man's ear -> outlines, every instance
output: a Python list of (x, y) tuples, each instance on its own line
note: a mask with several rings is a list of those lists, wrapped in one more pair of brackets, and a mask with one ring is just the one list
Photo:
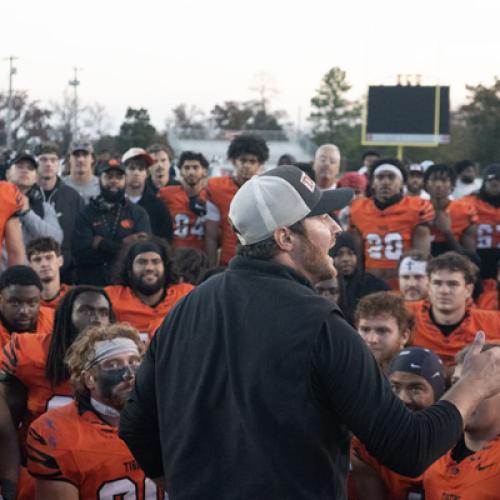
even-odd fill
[(59, 257), (58, 255), (57, 261), (58, 259), (58, 264), (59, 268), (62, 268), (64, 264), (64, 258), (62, 254)]
[(467, 298), (471, 298), (474, 288), (474, 284), (472, 283), (467, 283), (466, 286)]
[(279, 228), (274, 231), (273, 234), (274, 239), (277, 245), (281, 250), (285, 252), (289, 252), (293, 250), (294, 246), (293, 235), (292, 231), (287, 227), (282, 227), (284, 228)]

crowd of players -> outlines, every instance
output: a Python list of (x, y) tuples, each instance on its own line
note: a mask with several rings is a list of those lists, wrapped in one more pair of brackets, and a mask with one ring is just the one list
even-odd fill
[[(230, 142), (227, 155), (234, 168), (231, 175), (211, 178), (208, 160), (199, 152), (181, 152), (174, 168), (171, 148), (159, 145), (128, 150), (121, 158), (97, 161), (91, 143), (73, 143), (63, 167), (57, 146), (43, 143), (34, 154), (21, 151), (6, 168), (6, 181), (0, 181), (0, 237), (4, 244), (0, 280), (0, 491), (5, 499), (160, 498), (164, 493), (142, 472), (117, 432), (117, 424), (146, 345), (176, 302), (213, 274), (222, 272), (236, 252), (237, 239), (228, 216), (231, 200), (244, 183), (265, 169), (270, 150), (259, 136), (239, 135)], [(337, 303), (367, 344), (400, 399), (414, 412), (432, 405), (460, 375), (466, 351), (478, 331), (484, 331), (489, 345), (500, 342), (499, 294), (500, 290), (500, 165), (485, 166), (479, 179), (473, 162), (463, 161), (452, 167), (444, 164), (403, 164), (396, 159), (380, 158), (374, 150), (365, 154), (361, 170), (339, 175), (341, 156), (336, 145), (319, 146), (313, 164), (298, 164), (323, 190), (351, 186), (356, 196), (350, 207), (332, 215), (344, 228), (331, 251), (338, 277), (313, 284), (318, 293)], [(500, 398), (491, 398), (480, 405), (459, 443), (419, 478), (401, 477), (377, 462), (354, 436), (348, 494), (351, 499), (420, 499), (424, 489), (426, 499), (468, 499), (495, 498), (500, 485)], [(278, 163), (294, 163), (287, 156)]]

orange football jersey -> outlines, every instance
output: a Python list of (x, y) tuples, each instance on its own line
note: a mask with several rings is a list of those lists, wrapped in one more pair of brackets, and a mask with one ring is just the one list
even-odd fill
[(139, 331), (142, 339), (147, 342), (152, 337), (162, 322), (164, 318), (177, 301), (179, 300), (193, 289), (193, 285), (187, 284), (173, 284), (168, 287), (167, 292), (163, 300), (153, 308), (143, 303), (130, 287), (119, 285), (113, 285), (104, 288), (109, 295), (116, 318), (118, 322), (127, 322)]
[(18, 379), (27, 389), (27, 410), (22, 425), (26, 429), (33, 420), (49, 409), (68, 403), (72, 398), (73, 392), (68, 380), (54, 387), (44, 374), (50, 345), (51, 334), (44, 333), (26, 334), (13, 334), (9, 343), (4, 346), (0, 353), (0, 370)]
[(376, 473), (384, 484), (387, 494), (386, 500), (407, 500), (409, 493), (414, 492), (416, 493), (422, 491), (422, 476), (414, 478), (403, 476), (392, 471), (388, 468), (382, 465), (374, 458), (370, 455), (360, 440), (355, 436), (353, 436), (351, 447), (355, 455), (362, 461), (371, 467)]
[(451, 366), (455, 364), (454, 357), (461, 349), (473, 341), (477, 332), (481, 330), (485, 332), (487, 341), (495, 342), (500, 340), (500, 313), (495, 311), (486, 311), (475, 308), (467, 308), (465, 317), (459, 326), (446, 337), (432, 320), (430, 316), (430, 302), (426, 301), (407, 302), (405, 304), (408, 310), (415, 315), (415, 326), (411, 345), (432, 349), (442, 360), (446, 366)]
[(488, 290), (482, 293), (479, 297), (477, 301), (477, 308), (485, 310), (490, 310), (499, 311), (499, 292), (495, 289), (493, 290)]
[[(53, 327), (54, 313), (53, 309), (42, 306), (40, 306), (39, 314), (35, 330), (36, 333), (42, 333), (51, 334)], [(11, 335), (5, 326), (0, 321), (0, 347), (10, 342)], [(32, 333), (30, 332), (15, 332), (18, 333)]]
[(5, 234), (5, 226), (7, 222), (12, 216), (16, 215), (22, 211), (23, 204), (22, 195), (16, 186), (10, 182), (0, 181), (0, 242), (3, 242)]
[(43, 299), (42, 298), (40, 302), (42, 306), (55, 310), (57, 306), (63, 297), (71, 288), (71, 286), (66, 284), (61, 284), (60, 289), (57, 295), (51, 299), (52, 300), (47, 301)]
[[(478, 216), (475, 206), (466, 199), (459, 200), (451, 200), (445, 210), (446, 213), (449, 214), (451, 221), (451, 229), (456, 240), (459, 241), (463, 234), (467, 229), (470, 226), (478, 222)], [(441, 243), (445, 242), (445, 238), (442, 232), (436, 228), (432, 223), (431, 226), (431, 235), (433, 243)]]
[(350, 226), (355, 227), (362, 236), (364, 246), (365, 268), (369, 270), (374, 268), (393, 269), (397, 268), (401, 256), (411, 248), (413, 230), (417, 225), (430, 223), (434, 218), (434, 210), (429, 201), (416, 197), (404, 196), (399, 202), (382, 210), (377, 207), (372, 198), (364, 198), (353, 200), (350, 215)]
[[(164, 186), (159, 192), (159, 196), (166, 205), (171, 215), (174, 224), (174, 228), (172, 244), (175, 248), (184, 247), (194, 248), (205, 251), (204, 232), (204, 216), (195, 215), (189, 208), (189, 197), (183, 186), (180, 185)], [(206, 189), (202, 189), (198, 197), (205, 202), (207, 197)]]
[(232, 228), (228, 218), (230, 205), (232, 200), (239, 188), (235, 183), (231, 176), (225, 176), (221, 177), (215, 177), (208, 179), (207, 195), (208, 200), (216, 206), (220, 213), (220, 241), (221, 249), (220, 266), (227, 266), (231, 258), (235, 255), (237, 242), (237, 237)]
[(491, 441), (482, 449), (465, 458), (458, 463), (453, 460), (450, 451), (439, 459), (424, 473), (423, 480), (426, 500), (492, 500), (500, 498), (500, 436)]
[(147, 500), (156, 500), (163, 497), (152, 480), (146, 478), (127, 446), (118, 436), (117, 429), (103, 421), (90, 407), (83, 406), (75, 401), (62, 407), (48, 411), (34, 422), (30, 427), (27, 441), (28, 471), (37, 479), (68, 481), (77, 488), (81, 499), (109, 500), (114, 499)]
[(496, 207), (482, 200), (478, 196), (473, 195), (462, 198), (462, 201), (465, 201), (473, 205), (476, 211), (478, 219), (477, 240), (477, 248), (481, 249), (500, 248), (500, 207)]

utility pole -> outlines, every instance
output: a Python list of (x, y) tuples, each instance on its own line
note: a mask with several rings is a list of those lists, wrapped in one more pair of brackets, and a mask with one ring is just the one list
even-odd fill
[(79, 68), (73, 67), (74, 75), (73, 79), (69, 81), (69, 85), (73, 87), (73, 121), (72, 140), (77, 140), (78, 136), (78, 86), (80, 85), (80, 81), (78, 79), (78, 74)]
[(13, 62), (18, 58), (14, 56), (9, 57), (4, 59), (9, 61), (9, 84), (8, 91), (7, 108), (6, 131), (6, 146), (9, 151), (12, 147), (12, 108), (13, 80), (13, 76), (16, 72), (16, 68), (13, 66)]

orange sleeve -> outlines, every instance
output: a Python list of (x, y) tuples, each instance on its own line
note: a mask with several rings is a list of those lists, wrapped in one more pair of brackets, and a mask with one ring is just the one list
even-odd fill
[(429, 223), (433, 221), (435, 217), (435, 212), (433, 207), (430, 201), (421, 199), (416, 197), (412, 199), (414, 199), (419, 203), (418, 220), (417, 224), (422, 224)]
[(78, 487), (80, 480), (80, 473), (71, 451), (65, 444), (66, 427), (67, 422), (61, 422), (55, 418), (51, 418), (51, 412), (45, 414), (33, 422), (28, 432), (26, 448), (27, 456), (27, 464), (30, 474), (38, 478), (50, 480), (63, 480), (71, 483)]

